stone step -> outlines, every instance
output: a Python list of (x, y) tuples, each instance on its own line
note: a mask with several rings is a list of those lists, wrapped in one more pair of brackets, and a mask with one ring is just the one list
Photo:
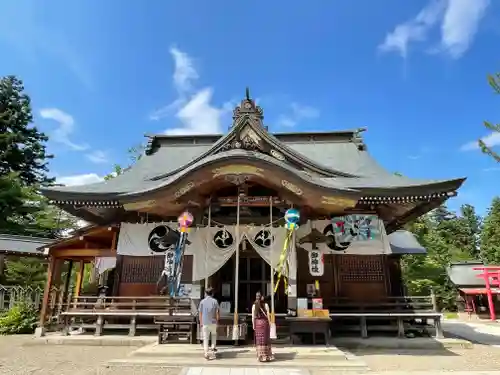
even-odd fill
[(200, 359), (195, 361), (191, 358), (182, 357), (156, 358), (148, 358), (126, 357), (126, 358), (111, 360), (107, 362), (107, 367), (115, 367), (158, 368), (201, 367), (218, 367), (259, 368), (289, 368), (312, 369), (326, 369), (340, 371), (368, 371), (369, 369), (363, 361), (357, 359), (353, 359), (342, 361), (318, 361), (314, 359), (276, 359), (276, 361), (269, 363), (259, 363), (256, 358), (231, 358), (211, 360)]
[[(278, 360), (301, 359), (308, 359), (320, 361), (346, 361), (348, 358), (344, 352), (335, 347), (326, 348), (310, 347), (289, 347), (285, 348), (279, 347), (273, 347), (273, 353)], [(201, 346), (163, 345), (153, 344), (138, 349), (131, 353), (128, 357), (141, 358), (203, 358), (203, 350)], [(218, 347), (217, 356), (221, 359), (227, 359), (231, 358), (242, 359), (244, 358), (255, 359), (256, 355), (255, 349), (251, 347), (231, 347)]]

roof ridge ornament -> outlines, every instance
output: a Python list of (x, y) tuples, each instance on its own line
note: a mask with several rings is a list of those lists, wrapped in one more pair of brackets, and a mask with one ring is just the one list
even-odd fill
[(240, 123), (244, 119), (248, 120), (253, 123), (257, 125), (261, 126), (267, 130), (267, 127), (264, 126), (262, 122), (264, 118), (263, 111), (261, 107), (257, 105), (250, 95), (250, 91), (249, 87), (246, 87), (245, 92), (245, 98), (237, 105), (233, 111), (233, 122), (232, 127), (233, 127)]

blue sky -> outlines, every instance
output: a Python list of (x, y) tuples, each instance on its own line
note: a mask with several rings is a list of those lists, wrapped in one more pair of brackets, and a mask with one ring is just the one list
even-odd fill
[[(96, 181), (111, 170), (113, 163), (125, 163), (127, 149), (142, 142), (144, 133), (193, 133), (226, 131), (230, 123), (230, 110), (243, 96), (246, 85), (264, 109), (266, 123), (272, 131), (321, 131), (367, 127), (364, 137), (373, 156), (388, 169), (416, 178), (446, 178), (468, 176), (460, 195), (449, 204), (454, 208), (463, 203), (472, 203), (483, 213), (492, 197), (498, 193), (500, 167), (469, 144), (489, 134), (482, 125), (482, 120), (500, 122), (500, 101), (487, 84), (486, 75), (500, 70), (500, 2), (485, 0), (369, 0), (245, 2), (95, 0), (17, 0), (0, 4), (0, 75), (14, 74), (22, 78), (31, 97), (37, 125), (51, 137), (50, 150), (56, 156), (50, 168), (62, 183), (76, 183)], [(500, 136), (486, 138), (492, 144), (500, 144)]]

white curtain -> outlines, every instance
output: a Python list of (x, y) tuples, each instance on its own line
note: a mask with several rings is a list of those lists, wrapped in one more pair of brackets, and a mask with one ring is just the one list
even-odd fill
[(212, 275), (220, 269), (231, 257), (235, 252), (237, 247), (241, 241), (242, 237), (240, 234), (240, 240), (237, 244), (235, 226), (227, 226), (223, 227), (212, 227), (200, 228), (197, 242), (198, 246), (194, 253), (193, 276), (193, 281), (202, 280)]
[(271, 229), (267, 226), (241, 226), (241, 230), (244, 236), (257, 252), (270, 266), (277, 267), (279, 263), (281, 251), (282, 252), (287, 232), (286, 228), (282, 227), (274, 227)]
[[(140, 256), (164, 256), (166, 249), (162, 252), (154, 252), (151, 247), (149, 237), (154, 230), (160, 227), (166, 227), (170, 230), (178, 230), (179, 227), (177, 223), (152, 223), (140, 224), (122, 223), (120, 229), (117, 247), (117, 255)], [(194, 255), (198, 248), (200, 248), (203, 244), (202, 239), (200, 236), (201, 228), (190, 228), (188, 234), (185, 250), (185, 255)]]
[[(242, 240), (246, 238), (260, 256), (270, 265), (277, 266), (287, 233), (287, 230), (283, 227), (272, 228), (273, 243), (267, 231), (268, 227), (258, 227), (241, 225), (239, 229), (240, 234), (238, 244), (236, 237), (236, 226), (193, 228), (189, 230), (185, 251), (185, 255), (193, 255), (193, 282), (205, 279), (219, 270), (231, 257)], [(171, 230), (178, 230), (178, 223), (156, 223), (138, 224), (122, 223), (119, 236), (117, 250), (117, 255), (140, 256), (164, 256), (166, 251), (162, 252), (153, 252), (149, 243), (149, 238), (153, 230), (161, 226), (166, 226)], [(291, 252), (288, 252), (288, 260), (291, 269), (295, 260), (289, 257)]]
[(100, 276), (102, 274), (107, 270), (112, 269), (116, 267), (116, 257), (96, 257), (95, 260), (95, 268)]

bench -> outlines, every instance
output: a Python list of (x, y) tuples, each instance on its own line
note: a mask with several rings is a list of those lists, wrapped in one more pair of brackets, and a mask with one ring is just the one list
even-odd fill
[(196, 326), (196, 319), (193, 315), (185, 316), (172, 316), (158, 315), (154, 317), (154, 321), (158, 328), (158, 344), (163, 344), (167, 343), (169, 336), (174, 336), (180, 338), (184, 338), (191, 344), (196, 343), (196, 336), (195, 332)]
[(289, 340), (290, 344), (294, 344), (293, 339), (295, 335), (300, 334), (312, 334), (312, 344), (316, 346), (316, 335), (318, 334), (323, 335), (324, 339), (325, 345), (328, 346), (330, 335), (330, 328), (331, 318), (303, 317), (287, 317), (286, 320), (289, 324)]
[[(405, 326), (411, 326), (411, 324), (405, 324), (420, 318), (425, 325), (428, 320), (433, 320), (437, 338), (443, 338), (442, 323), (442, 314), (437, 311), (435, 296), (402, 297), (387, 297), (378, 301), (358, 301), (346, 298), (340, 297), (331, 298), (327, 303), (330, 312), (329, 316), (333, 318), (351, 318), (359, 320), (359, 328), (364, 339), (368, 336), (368, 320), (396, 320), (397, 337), (404, 337), (405, 333)], [(393, 326), (382, 326), (385, 331), (389, 329)]]
[[(129, 329), (129, 336), (135, 336), (137, 329), (158, 329), (159, 335), (165, 331), (165, 323), (167, 319), (170, 325), (178, 322), (184, 324), (192, 318), (191, 309), (191, 300), (184, 298), (173, 298), (161, 296), (145, 297), (87, 297), (83, 296), (74, 299), (60, 315), (63, 319), (64, 328), (63, 332), (67, 333), (72, 326), (70, 321), (76, 317), (87, 318), (91, 318), (96, 322), (91, 324), (80, 324), (79, 327), (95, 329), (95, 336), (101, 336), (104, 328), (113, 329)], [(114, 318), (118, 319), (125, 318), (129, 320), (128, 324), (109, 323), (107, 320)], [(153, 324), (144, 324), (137, 321), (138, 319), (153, 321)], [(189, 335), (192, 335), (191, 329)]]
[(332, 318), (340, 317), (345, 318), (347, 317), (356, 318), (360, 320), (361, 338), (368, 338), (368, 332), (367, 319), (374, 319), (378, 318), (396, 320), (397, 324), (398, 337), (405, 337), (405, 328), (404, 321), (411, 319), (433, 319), (436, 332), (436, 338), (443, 338), (442, 319), (442, 314), (434, 312), (386, 312), (384, 313), (331, 313), (328, 315)]

